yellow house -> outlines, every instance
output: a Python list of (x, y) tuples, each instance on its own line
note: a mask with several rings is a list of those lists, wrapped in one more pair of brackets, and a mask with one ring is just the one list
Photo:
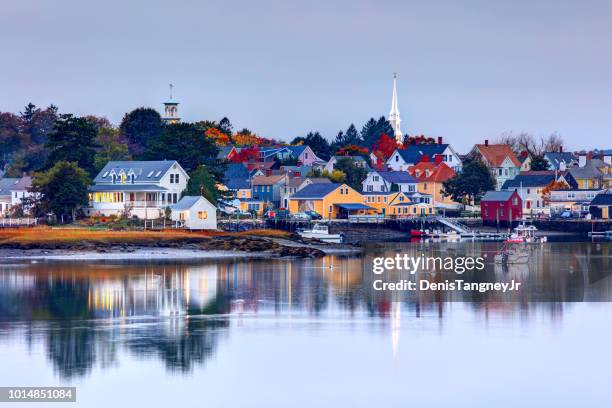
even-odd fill
[(291, 214), (307, 211), (313, 211), (327, 219), (346, 218), (350, 215), (367, 215), (375, 212), (375, 208), (364, 204), (364, 196), (357, 191), (345, 184), (335, 183), (327, 184), (313, 184), (309, 185), (292, 195), (288, 200), (288, 208)]
[(257, 216), (262, 216), (266, 208), (265, 204), (263, 200), (248, 198), (240, 199), (240, 211), (245, 212), (255, 212)]
[(377, 214), (386, 216), (389, 212), (390, 205), (393, 200), (398, 194), (398, 192), (364, 192), (362, 194), (364, 198), (364, 204), (375, 209)]
[(391, 200), (387, 214), (393, 218), (401, 218), (433, 215), (434, 211), (432, 200), (430, 195), (419, 193), (410, 193), (400, 192)]
[(433, 199), (433, 206), (436, 208), (457, 208), (461, 205), (454, 201), (448, 196), (444, 196), (443, 191), (443, 183), (456, 175), (455, 171), (444, 163), (430, 162), (424, 161), (408, 168), (409, 173), (418, 180), (417, 190), (421, 193), (431, 195)]

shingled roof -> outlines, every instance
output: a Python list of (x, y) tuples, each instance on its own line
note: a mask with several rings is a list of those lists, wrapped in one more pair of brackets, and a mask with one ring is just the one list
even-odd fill
[(505, 159), (508, 157), (516, 167), (521, 167), (521, 162), (519, 161), (509, 145), (505, 144), (477, 144), (476, 146), (479, 152), (492, 167), (497, 167), (501, 166)]
[(314, 184), (310, 184), (301, 190), (297, 192), (290, 197), (292, 199), (320, 199), (326, 196), (335, 190), (343, 184), (340, 183), (318, 183)]
[(514, 179), (508, 180), (503, 184), (502, 189), (516, 188), (525, 187), (542, 187), (548, 185), (556, 180), (555, 173), (554, 171), (542, 171), (538, 172), (523, 172), (518, 174)]

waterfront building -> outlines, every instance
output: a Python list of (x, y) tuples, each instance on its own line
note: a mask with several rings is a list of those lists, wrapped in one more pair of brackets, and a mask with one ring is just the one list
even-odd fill
[(481, 200), (481, 216), (484, 225), (494, 225), (499, 222), (507, 225), (509, 222), (513, 222), (522, 218), (522, 200), (517, 191), (487, 191)]
[(459, 156), (449, 144), (443, 143), (442, 137), (438, 137), (438, 143), (422, 144), (417, 144), (409, 145), (403, 149), (396, 149), (386, 162), (387, 168), (394, 171), (407, 171), (408, 168), (422, 161), (423, 156), (428, 156), (430, 159), (440, 154), (443, 162), (456, 172), (460, 172), (462, 168), (462, 162)]
[[(520, 172), (514, 179), (506, 181), (502, 186), (502, 190), (507, 191), (517, 191), (522, 200), (523, 208), (523, 213), (525, 216), (550, 215), (549, 197), (545, 197), (546, 188), (557, 180), (557, 172), (553, 171), (527, 171), (525, 172)], [(567, 188), (571, 187), (567, 184)]]
[(422, 161), (408, 168), (409, 174), (418, 180), (417, 190), (421, 193), (431, 195), (434, 208), (439, 209), (456, 209), (460, 208), (461, 204), (453, 201), (451, 197), (443, 195), (444, 186), (444, 182), (454, 177), (456, 174), (454, 170), (444, 163), (440, 155), (436, 155), (433, 162), (426, 156), (422, 157)]
[(17, 178), (0, 178), (0, 218), (7, 216), (10, 208), (12, 205), (12, 196), (11, 189), (18, 183), (19, 179)]
[(608, 189), (597, 194), (590, 204), (589, 208), (589, 212), (593, 218), (602, 219), (609, 219), (612, 214), (612, 190)]
[(171, 206), (171, 220), (175, 221), (179, 227), (183, 227), (192, 230), (213, 230), (217, 229), (217, 218), (216, 214), (217, 208), (205, 198), (201, 196), (183, 196), (179, 202)]
[(612, 165), (608, 164), (604, 160), (590, 158), (589, 156), (581, 155), (577, 166), (573, 166), (566, 171), (565, 177), (572, 187), (580, 189), (602, 189), (612, 187)]
[(314, 211), (326, 219), (347, 218), (351, 215), (366, 215), (374, 212), (374, 209), (364, 204), (364, 199), (363, 195), (349, 186), (343, 183), (317, 183), (309, 185), (292, 195), (288, 201), (288, 208), (291, 214), (308, 211)]
[(281, 196), (281, 191), (284, 185), (288, 183), (288, 175), (269, 175), (267, 176), (256, 176), (251, 178), (252, 197), (260, 200), (270, 205), (278, 207), (280, 206)]
[(362, 193), (364, 197), (364, 203), (375, 210), (378, 215), (390, 218), (405, 218), (433, 214), (434, 210), (431, 195), (417, 192), (399, 192), (366, 192)]
[(143, 219), (156, 219), (164, 216), (165, 208), (177, 203), (187, 184), (189, 176), (177, 161), (169, 160), (163, 161), (112, 161), (106, 164), (94, 179), (94, 184), (89, 187), (89, 207), (87, 211), (89, 215), (122, 215), (130, 217), (134, 216)]
[(565, 190), (552, 190), (550, 193), (550, 197), (549, 206), (551, 215), (560, 214), (565, 211), (570, 211), (575, 214), (581, 214), (589, 211), (589, 207), (593, 199), (604, 190), (596, 189), (588, 190), (570, 189)]
[(362, 183), (362, 190), (365, 192), (389, 192), (393, 191), (408, 192), (416, 192), (417, 188), (418, 180), (405, 171), (380, 171), (372, 170), (367, 173), (366, 179)]
[(469, 155), (480, 160), (490, 168), (496, 182), (496, 190), (500, 190), (505, 182), (512, 179), (518, 175), (521, 164), (508, 144), (489, 144), (489, 140), (485, 140), (484, 144), (476, 144)]

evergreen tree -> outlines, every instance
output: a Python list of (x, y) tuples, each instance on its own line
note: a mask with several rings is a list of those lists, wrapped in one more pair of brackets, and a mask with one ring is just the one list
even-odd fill
[(335, 166), (335, 170), (340, 171), (346, 175), (345, 182), (347, 184), (354, 189), (358, 191), (362, 191), (362, 184), (367, 176), (367, 172), (365, 168), (361, 166), (356, 165), (353, 159), (347, 157), (339, 159)]
[(122, 135), (128, 142), (129, 151), (135, 158), (139, 158), (146, 149), (157, 142), (162, 132), (163, 124), (161, 116), (155, 109), (151, 108), (140, 107), (128, 113), (124, 116), (120, 125), (120, 130)]
[(62, 161), (74, 162), (79, 167), (92, 176), (95, 171), (94, 160), (96, 144), (95, 141), (98, 131), (96, 124), (84, 118), (74, 116), (70, 114), (62, 114), (55, 123), (53, 131), (49, 135), (48, 140), (46, 144), (49, 154), (45, 168), (48, 169), (52, 168), (57, 162)]
[(96, 139), (96, 143), (98, 148), (94, 158), (94, 164), (97, 172), (99, 171), (110, 161), (130, 160), (130, 157), (127, 143), (122, 136), (119, 130), (107, 127), (104, 127), (99, 129)]
[(530, 168), (530, 170), (535, 171), (549, 170), (548, 169), (548, 163), (543, 154), (539, 155), (533, 154), (535, 155), (531, 155)]
[(329, 143), (319, 132), (315, 131), (316, 132), (310, 132), (304, 137), (296, 137), (290, 144), (297, 144), (302, 143), (305, 145), (309, 146), (318, 157), (324, 160), (328, 160), (331, 156), (333, 152), (331, 147)]
[(366, 123), (362, 129), (361, 136), (361, 144), (369, 149), (370, 149), (374, 146), (381, 136), (382, 134), (393, 135), (394, 131), (391, 125), (384, 116), (381, 116), (377, 122), (374, 118), (370, 118)]
[(214, 205), (216, 205), (217, 200), (221, 195), (216, 186), (217, 184), (215, 179), (213, 176), (204, 165), (200, 165), (194, 171), (190, 173), (190, 178), (187, 187), (186, 195), (197, 196), (201, 195), (204, 197)]
[(230, 121), (227, 117), (223, 117), (219, 123), (218, 128), (221, 132), (226, 134), (226, 135), (230, 136), (232, 135), (233, 127)]

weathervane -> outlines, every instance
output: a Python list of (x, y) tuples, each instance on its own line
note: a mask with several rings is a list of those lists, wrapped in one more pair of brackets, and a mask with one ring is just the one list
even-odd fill
[(170, 100), (172, 100), (173, 94), (172, 96), (173, 84), (171, 83), (169, 84), (170, 92)]

